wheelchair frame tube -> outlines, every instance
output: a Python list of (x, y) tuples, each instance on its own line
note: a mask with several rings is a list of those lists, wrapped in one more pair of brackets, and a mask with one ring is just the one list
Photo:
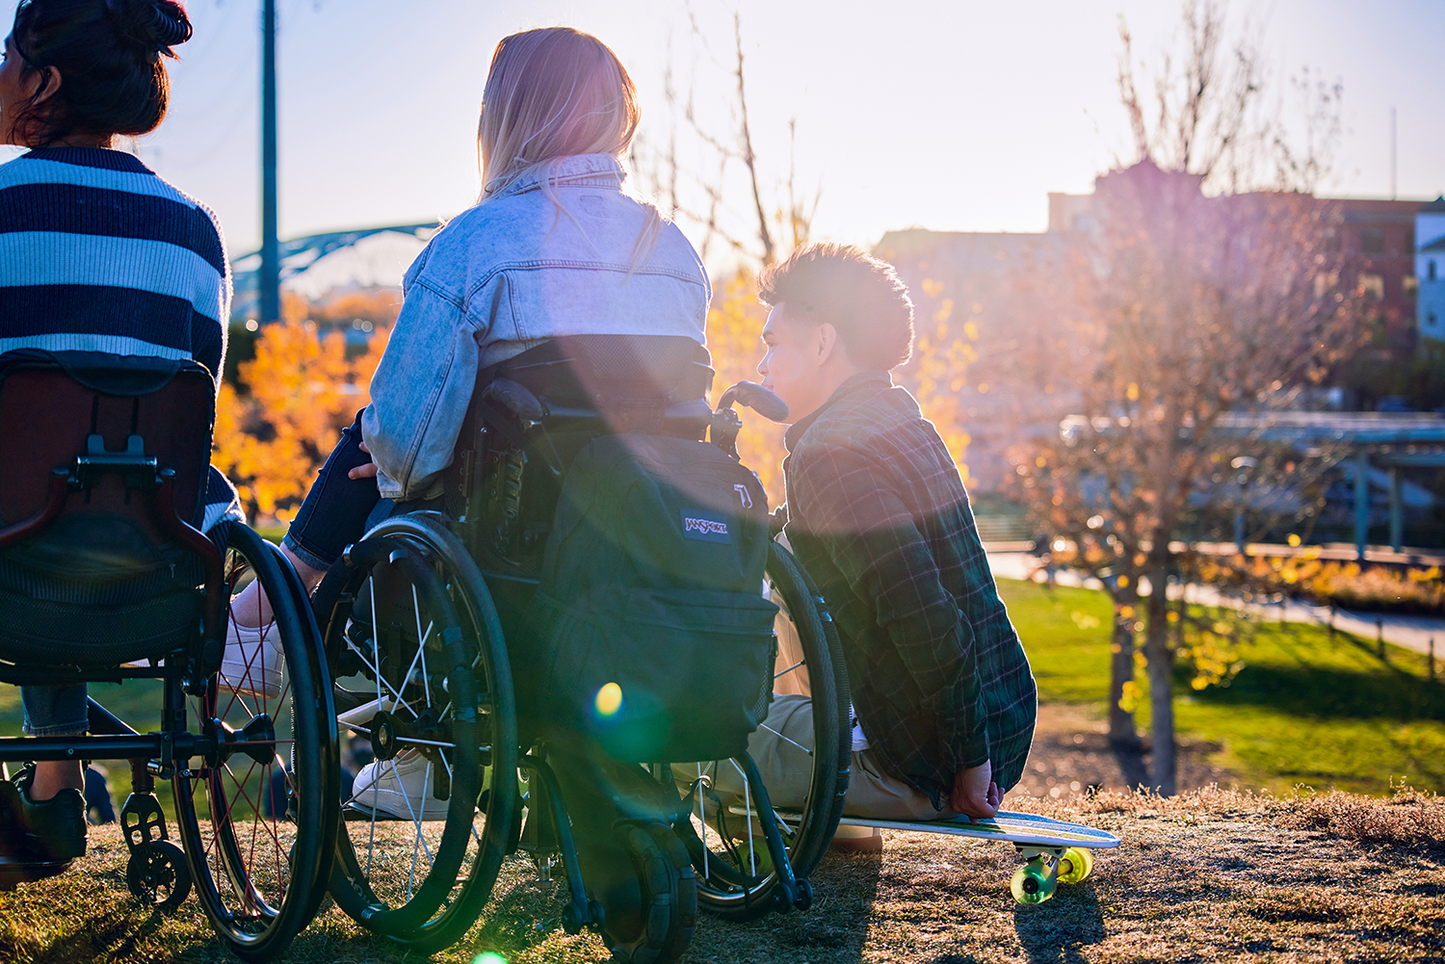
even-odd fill
[(791, 910), (798, 902), (798, 886), (785, 845), (779, 832), (777, 817), (755, 763), (747, 751), (735, 759), (741, 766), (748, 780), (769, 853), (777, 874), (776, 892), (781, 892), (785, 901), (780, 909)]
[(569, 819), (562, 804), (558, 787), (550, 766), (541, 759), (529, 753), (518, 758), (518, 766), (537, 774), (545, 795), (548, 811), (557, 839), (560, 854), (571, 897), (571, 909), (581, 926), (592, 924), (600, 927), (603, 922), (593, 917), (577, 858), (575, 845)]
[(218, 741), (197, 736), (190, 733), (154, 733), (142, 735), (67, 736), (16, 738), (0, 738), (0, 760), (27, 760), (42, 761), (136, 759), (173, 759), (184, 760), (214, 752)]

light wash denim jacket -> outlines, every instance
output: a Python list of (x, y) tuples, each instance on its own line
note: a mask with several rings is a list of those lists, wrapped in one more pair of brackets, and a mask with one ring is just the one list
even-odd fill
[(650, 258), (632, 267), (634, 248), (646, 221), (646, 207), (621, 192), (625, 172), (615, 156), (598, 154), (566, 157), (551, 168), (562, 211), (541, 190), (542, 173), (523, 175), (488, 199), (454, 218), (433, 238), (404, 275), (404, 304), (370, 388), (373, 401), (362, 415), (362, 433), (377, 467), (381, 496), (398, 500), (439, 495), (440, 474), (450, 463), (478, 371), (555, 336), (574, 334), (688, 335), (703, 344), (711, 289), (699, 256), (675, 225), (664, 224)]

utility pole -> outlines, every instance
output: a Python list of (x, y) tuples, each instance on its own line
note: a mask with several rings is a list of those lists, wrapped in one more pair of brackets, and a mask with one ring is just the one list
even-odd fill
[(261, 264), (259, 279), (259, 322), (263, 325), (281, 320), (277, 182), (277, 114), (275, 40), (276, 19), (275, 0), (263, 0), (262, 28), (263, 36), (261, 117), (262, 135), (262, 225)]
[(1390, 155), (1391, 165), (1391, 200), (1397, 200), (1397, 113), (1396, 108), (1392, 106), (1391, 111), (1391, 151)]

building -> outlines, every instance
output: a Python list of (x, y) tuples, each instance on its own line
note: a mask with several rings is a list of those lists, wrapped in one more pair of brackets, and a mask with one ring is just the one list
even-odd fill
[[(1327, 243), (1350, 263), (1358, 265), (1357, 290), (1373, 301), (1374, 345), (1398, 362), (1415, 353), (1425, 332), (1425, 314), (1417, 311), (1417, 278), (1424, 278), (1417, 253), (1422, 244), (1416, 215), (1434, 209), (1437, 227), (1430, 239), (1445, 243), (1445, 203), (1351, 198), (1319, 198), (1318, 203), (1331, 209), (1339, 219)], [(1088, 231), (1093, 223), (1094, 195), (1050, 194), (1049, 199), (1049, 233)], [(1437, 310), (1438, 334), (1426, 336), (1445, 340), (1445, 310)], [(1445, 245), (1436, 249), (1441, 268), (1445, 268)]]
[(1422, 351), (1432, 354), (1445, 354), (1445, 195), (1419, 209), (1415, 217), (1414, 236), (1414, 268), (1417, 287), (1417, 315)]
[[(972, 486), (984, 491), (1002, 487), (1009, 467), (1004, 455), (1011, 434), (1031, 424), (1029, 408), (1055, 389), (1042, 378), (1034, 385), (1027, 376), (1030, 365), (1061, 347), (1048, 315), (1031, 304), (1030, 283), (1082, 248), (1077, 242), (1095, 227), (1099, 192), (1108, 192), (1115, 178), (1144, 178), (1163, 183), (1177, 180), (1146, 161), (1127, 170), (1103, 175), (1090, 195), (1048, 194), (1048, 230), (1039, 234), (940, 232), (916, 228), (885, 233), (873, 252), (896, 266), (917, 301), (920, 342), (945, 323), (957, 331), (968, 325), (977, 363), (959, 390), (955, 412), (971, 438), (966, 457)], [(1406, 362), (1416, 354), (1424, 335), (1445, 349), (1445, 199), (1435, 202), (1240, 194), (1235, 210), (1266, 218), (1277, 200), (1294, 208), (1300, 200), (1319, 205), (1332, 224), (1324, 246), (1342, 255), (1352, 277), (1337, 279), (1366, 300), (1371, 347), (1362, 353), (1387, 366)], [(987, 372), (1005, 358), (1022, 378), (1010, 392), (988, 382)], [(902, 373), (906, 380), (921, 365), (917, 359)], [(1192, 178), (1187, 189), (1198, 191), (1198, 178)]]

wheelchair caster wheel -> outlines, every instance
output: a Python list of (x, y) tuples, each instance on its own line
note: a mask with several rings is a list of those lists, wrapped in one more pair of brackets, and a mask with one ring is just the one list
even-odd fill
[(800, 911), (806, 911), (812, 905), (814, 897), (814, 892), (811, 883), (806, 880), (798, 880), (796, 883), (796, 897), (794, 901), (794, 907)]
[(605, 926), (605, 911), (601, 903), (594, 899), (588, 899), (588, 911), (590, 918), (590, 925), (595, 932), (602, 933)]
[(798, 891), (793, 887), (789, 887), (780, 881), (776, 886), (773, 895), (774, 910), (778, 913), (785, 914), (793, 910), (798, 899)]
[(191, 876), (182, 850), (169, 842), (157, 840), (146, 843), (132, 853), (126, 868), (126, 880), (131, 893), (144, 902), (154, 905), (164, 913), (174, 912), (187, 899), (192, 886)]
[(582, 931), (584, 923), (574, 905), (570, 904), (564, 910), (562, 916), (562, 925), (565, 932), (570, 936), (574, 936)]

